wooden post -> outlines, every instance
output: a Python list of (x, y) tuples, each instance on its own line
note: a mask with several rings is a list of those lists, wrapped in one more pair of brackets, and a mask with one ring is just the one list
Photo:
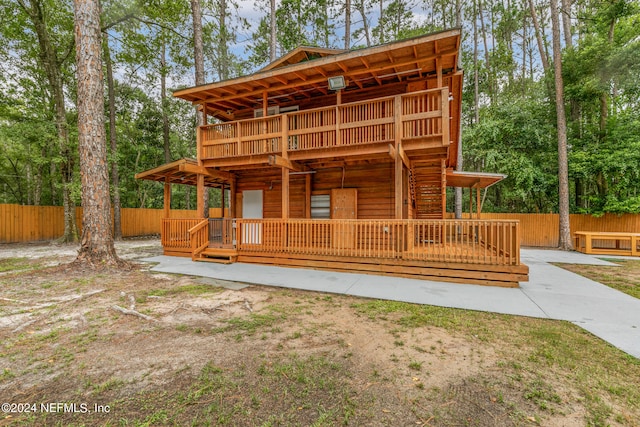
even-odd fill
[(336, 126), (336, 139), (335, 141), (336, 145), (342, 145), (341, 125), (341, 121), (340, 112), (341, 111), (340, 106), (342, 103), (342, 91), (338, 90), (336, 93), (336, 107), (335, 112), (336, 116), (335, 120)]
[(442, 130), (442, 143), (444, 147), (450, 145), (450, 122), (449, 99), (449, 92), (447, 88), (443, 88), (441, 92), (441, 104), (442, 124), (441, 122)]
[(170, 218), (171, 202), (171, 185), (168, 180), (167, 178), (164, 184), (164, 218)]
[(403, 164), (400, 154), (400, 146), (402, 138), (402, 102), (400, 96), (396, 96), (394, 100), (394, 113), (395, 127), (394, 131), (395, 147), (394, 183), (395, 199), (395, 219), (402, 219), (403, 207), (403, 191), (402, 180)]
[(472, 219), (473, 217), (473, 188), (471, 187), (469, 187), (469, 199), (470, 197), (469, 204), (470, 204), (469, 209), (469, 219)]
[(222, 209), (221, 212), (221, 217), (223, 218), (227, 217), (226, 213), (225, 212), (225, 207), (226, 203), (225, 198), (225, 187), (224, 182), (221, 186), (221, 205)]
[[(263, 134), (267, 134), (268, 130), (267, 123), (266, 119), (268, 115), (268, 95), (267, 91), (263, 91), (263, 98), (262, 102), (263, 106)], [(263, 153), (267, 153), (267, 140), (266, 137), (263, 141)]]
[[(290, 214), (290, 206), (289, 202), (290, 190), (290, 172), (288, 168), (284, 167), (282, 169), (282, 219), (288, 219)], [(284, 140), (288, 141), (288, 115), (282, 115), (283, 139)], [(288, 144), (285, 144), (283, 140), (282, 147), (282, 158), (288, 161)]]
[(305, 218), (310, 219), (311, 217), (311, 177), (312, 179), (311, 174), (307, 174), (306, 176), (305, 174)]
[(236, 180), (232, 178), (230, 186), (230, 217), (232, 218), (236, 218), (236, 191), (237, 193), (236, 184)]
[(437, 85), (438, 89), (443, 87), (443, 78), (442, 65), (442, 61), (441, 57), (437, 57), (436, 60), (437, 83)]
[(476, 207), (477, 219), (480, 219), (481, 217), (481, 204), (480, 191), (480, 187), (477, 187), (476, 190)]
[(204, 183), (204, 175), (198, 173), (197, 178), (197, 206), (198, 218), (202, 218), (204, 210), (204, 193), (206, 189)]

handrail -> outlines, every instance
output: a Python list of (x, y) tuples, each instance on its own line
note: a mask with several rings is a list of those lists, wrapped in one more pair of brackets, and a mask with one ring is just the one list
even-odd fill
[(192, 253), (192, 260), (195, 260), (205, 248), (207, 248), (209, 244), (208, 231), (208, 227), (209, 219), (203, 219), (197, 224), (189, 229), (188, 231), (190, 238)]
[[(222, 220), (229, 239), (226, 243), (235, 247), (239, 253), (273, 256), (351, 257), (361, 259), (394, 259), (409, 262), (428, 262), (520, 266), (520, 245), (519, 220), (392, 220), (367, 220), (363, 219), (347, 220), (295, 219), (226, 219)], [(189, 228), (177, 227), (189, 234), (190, 246), (194, 260), (209, 244), (209, 220), (185, 220), (184, 224), (197, 223)], [(162, 235), (163, 246), (169, 240)]]
[[(273, 220), (237, 219), (238, 228), (245, 234), (238, 240), (237, 249), (241, 252), (259, 252), (277, 255), (296, 254), (318, 256), (399, 259), (410, 261), (420, 261), (496, 265), (520, 265), (520, 246), (518, 230), (519, 222), (508, 220), (501, 221), (469, 220), (311, 220), (303, 219)], [(252, 236), (245, 236), (249, 230)]]
[[(330, 147), (338, 145), (356, 145), (365, 143), (390, 142), (396, 139), (413, 139), (428, 136), (443, 138), (443, 145), (448, 145), (448, 125), (444, 123), (448, 115), (448, 88), (438, 88), (379, 98), (280, 114), (271, 116), (200, 126), (202, 145), (201, 159), (224, 158), (249, 155), (278, 153), (284, 150), (296, 151)], [(396, 131), (395, 122), (400, 125)]]

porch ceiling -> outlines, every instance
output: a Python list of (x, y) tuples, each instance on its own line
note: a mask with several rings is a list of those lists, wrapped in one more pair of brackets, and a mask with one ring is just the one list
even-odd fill
[[(295, 50), (257, 73), (233, 79), (175, 91), (173, 95), (199, 105), (205, 105), (209, 113), (219, 118), (229, 120), (234, 118), (227, 112), (251, 108), (261, 108), (265, 92), (270, 106), (290, 103), (330, 94), (327, 82), (328, 77), (343, 75), (347, 83), (345, 91), (365, 89), (435, 75), (438, 69), (442, 69), (444, 74), (456, 73), (461, 35), (460, 29), (454, 29), (374, 47), (349, 51), (337, 51), (303, 48)], [(318, 54), (309, 55), (311, 51)]]
[(174, 184), (197, 185), (197, 176), (199, 172), (205, 172), (205, 177), (204, 182), (206, 187), (219, 187), (224, 184), (228, 184), (229, 180), (233, 179), (233, 175), (226, 172), (211, 170), (213, 169), (200, 169), (196, 160), (188, 158), (184, 158), (179, 160), (165, 164), (149, 170), (135, 174), (135, 178)]

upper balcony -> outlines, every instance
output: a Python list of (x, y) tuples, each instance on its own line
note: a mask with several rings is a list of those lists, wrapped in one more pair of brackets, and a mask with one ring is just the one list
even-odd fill
[(428, 150), (448, 147), (451, 142), (449, 89), (445, 87), (345, 104), (250, 119), (201, 126), (199, 130), (199, 156), (205, 166), (230, 167), (268, 162), (268, 156), (281, 155), (293, 161), (301, 161), (321, 158), (383, 154), (390, 151), (389, 145), (395, 147), (395, 142), (401, 142), (403, 150), (409, 154), (424, 152)]

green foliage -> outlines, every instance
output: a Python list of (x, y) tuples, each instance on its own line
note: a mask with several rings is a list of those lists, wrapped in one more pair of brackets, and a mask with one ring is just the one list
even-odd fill
[[(465, 170), (506, 173), (509, 178), (488, 190), (483, 208), (487, 211), (552, 212), (557, 210), (557, 150), (555, 140), (555, 106), (551, 96), (553, 77), (542, 70), (530, 11), (525, 3), (482, 2), (482, 16), (477, 2), (436, 0), (429, 2), (353, 0), (351, 14), (352, 45), (379, 44), (457, 26), (459, 5), (462, 20), (461, 66), (464, 70), (462, 136)], [(631, 0), (574, 3), (568, 14), (572, 17), (573, 47), (564, 49), (563, 64), (568, 131), (571, 211), (596, 214), (640, 212), (640, 6)], [(12, 0), (0, 3), (0, 148), (0, 203), (41, 204), (62, 204), (61, 165), (71, 161), (76, 182), (72, 183), (72, 196), (78, 202), (80, 188), (75, 140), (77, 135), (72, 2), (65, 0)], [(117, 151), (109, 157), (120, 169), (120, 190), (123, 207), (162, 207), (163, 191), (157, 183), (134, 180), (135, 173), (164, 163), (162, 113), (168, 117), (171, 159), (195, 156), (195, 115), (192, 106), (169, 96), (171, 88), (194, 85), (192, 20), (189, 2), (177, 0), (103, 0), (102, 25), (108, 33), (115, 78)], [(224, 0), (202, 3), (206, 81), (233, 78), (269, 63), (269, 2), (257, 1), (258, 17), (253, 20), (239, 2)], [(284, 0), (276, 3), (277, 49), (279, 57), (301, 45), (342, 47), (344, 38), (345, 0)], [(65, 95), (71, 155), (64, 153), (57, 138), (53, 95), (33, 20), (33, 10), (40, 10), (56, 56)], [(174, 185), (173, 208), (195, 208), (195, 189)], [(535, 4), (544, 39), (550, 26), (548, 6)], [(168, 82), (168, 96), (162, 101), (160, 97), (160, 76)], [(212, 205), (220, 203), (216, 192)]]

